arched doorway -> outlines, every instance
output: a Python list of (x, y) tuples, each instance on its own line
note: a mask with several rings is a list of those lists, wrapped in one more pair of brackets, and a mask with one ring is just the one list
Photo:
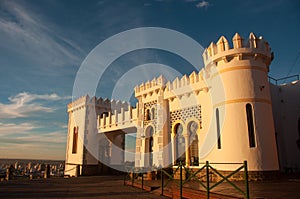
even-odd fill
[(185, 142), (185, 138), (183, 134), (183, 127), (180, 123), (176, 125), (174, 129), (175, 137), (175, 155), (176, 163), (183, 162), (181, 163), (185, 164), (186, 158), (186, 151), (185, 147), (186, 143)]
[(198, 137), (197, 133), (199, 126), (197, 122), (193, 121), (191, 121), (188, 125), (189, 144), (190, 157), (190, 165), (193, 166), (199, 166), (199, 150)]
[(154, 130), (153, 126), (149, 126), (146, 128), (145, 135), (145, 151), (146, 155), (145, 164), (146, 165), (150, 167), (153, 166), (153, 148), (154, 142), (153, 138)]

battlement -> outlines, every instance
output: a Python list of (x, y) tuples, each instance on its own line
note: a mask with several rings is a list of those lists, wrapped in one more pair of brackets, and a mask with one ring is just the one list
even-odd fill
[(203, 80), (203, 69), (198, 72), (198, 73), (194, 71), (188, 76), (186, 75), (183, 76), (179, 79), (177, 76), (172, 82), (168, 81), (166, 84), (166, 90), (169, 91), (175, 89), (179, 89), (183, 87), (198, 83), (204, 83)]
[(113, 112), (109, 112), (106, 114), (98, 115), (97, 122), (98, 133), (110, 132), (111, 131), (123, 129), (135, 127), (137, 124), (138, 115), (137, 108), (133, 108), (130, 104), (126, 107), (127, 108), (123, 107), (120, 108), (120, 112), (115, 109)]
[(85, 105), (89, 100), (91, 98), (87, 95), (83, 96), (82, 96), (75, 100), (71, 102), (67, 105), (68, 111), (69, 112), (75, 109)]
[(249, 59), (249, 55), (256, 59), (260, 57), (264, 63), (268, 66), (273, 58), (273, 54), (269, 45), (262, 37), (263, 36), (257, 37), (254, 33), (250, 32), (248, 40), (244, 41), (244, 40), (237, 32), (232, 39), (232, 48), (231, 46), (226, 38), (223, 36), (220, 37), (216, 44), (212, 42), (205, 50), (203, 54), (203, 58), (205, 66), (213, 64), (218, 65), (218, 61), (223, 60), (227, 63), (234, 59), (242, 60), (245, 54), (245, 59)]
[(120, 108), (125, 108), (126, 111), (128, 109), (129, 103), (125, 101), (123, 101), (112, 99), (110, 100), (106, 98), (98, 97), (100, 98), (93, 97), (90, 101), (90, 103), (96, 104), (94, 105), (101, 108), (110, 108), (112, 110), (116, 110), (120, 111), (122, 109)]
[(159, 77), (152, 79), (154, 80), (148, 81), (145, 83), (141, 83), (143, 84), (138, 85), (134, 88), (136, 96), (137, 96), (145, 92), (145, 91), (147, 92), (152, 91), (165, 86), (166, 82), (166, 80), (161, 74)]
[(67, 105), (68, 109), (68, 112), (85, 106), (88, 104), (92, 104), (100, 108), (104, 108), (108, 109), (112, 111), (117, 110), (117, 112), (120, 112), (123, 107), (124, 110), (128, 110), (128, 108), (130, 105), (129, 103), (125, 101), (115, 100), (114, 99), (110, 100), (106, 98), (98, 97), (100, 98), (94, 97), (90, 98), (87, 94), (86, 96), (83, 96), (73, 101)]
[(167, 82), (166, 85), (164, 92), (164, 97), (165, 99), (179, 97), (188, 94), (194, 93), (198, 94), (201, 91), (208, 92), (208, 87), (204, 80), (203, 75), (204, 77), (204, 69), (202, 69), (198, 72), (194, 71), (189, 75), (185, 75), (180, 78), (176, 78), (172, 81)]
[[(182, 90), (182, 92), (190, 92), (191, 89), (197, 92), (198, 91), (203, 90), (207, 91), (207, 87), (204, 80), (203, 75), (204, 77), (204, 69), (202, 69), (198, 72), (194, 71), (189, 75), (184, 75), (180, 78), (176, 77), (173, 81), (166, 81), (166, 80), (162, 75), (157, 78), (155, 78), (152, 80), (145, 83), (143, 83), (135, 87), (135, 95), (136, 97), (144, 94), (150, 93), (159, 89), (163, 88), (164, 92), (167, 92), (165, 96), (169, 96), (171, 91), (175, 90), (177, 91)], [(190, 89), (185, 90), (187, 86), (190, 86)]]

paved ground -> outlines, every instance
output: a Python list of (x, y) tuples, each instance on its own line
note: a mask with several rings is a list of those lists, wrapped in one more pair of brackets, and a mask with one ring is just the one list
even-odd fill
[[(0, 182), (0, 198), (74, 198), (117, 198), (121, 199), (146, 198), (152, 199), (157, 198), (167, 198), (165, 197), (159, 196), (160, 190), (152, 191), (159, 194), (150, 193), (144, 190), (123, 185), (123, 176), (97, 176), (93, 177), (84, 177), (64, 179), (64, 178), (37, 179), (33, 180), (14, 180), (6, 182)], [(286, 178), (281, 180), (258, 182), (250, 182), (250, 196), (254, 199), (300, 199), (300, 182), (299, 178)], [(239, 193), (232, 188), (227, 184), (225, 183), (220, 186), (215, 188), (212, 192), (220, 193), (228, 195), (241, 196)], [(161, 181), (145, 181), (144, 184), (150, 186), (160, 185)], [(244, 189), (243, 183), (236, 183), (243, 189)], [(194, 187), (198, 185), (190, 184), (189, 187)]]
[[(299, 176), (296, 178), (291, 176), (289, 177), (283, 178), (279, 180), (263, 181), (250, 181), (249, 184), (250, 194), (250, 198), (257, 199), (300, 199), (300, 180)], [(212, 192), (227, 195), (239, 197), (243, 198), (243, 195), (238, 191), (232, 187), (229, 183), (224, 182), (213, 189)], [(206, 191), (198, 183), (194, 182), (189, 182), (183, 186), (188, 187), (194, 189)], [(147, 186), (158, 186), (162, 183), (159, 179), (158, 181), (146, 181), (143, 183)], [(240, 189), (245, 190), (245, 186), (244, 182), (234, 182)], [(211, 186), (214, 184), (212, 182)]]
[(115, 198), (123, 199), (144, 198), (150, 199), (159, 198), (166, 198), (161, 196), (152, 194), (146, 191), (135, 188), (128, 186), (123, 185), (123, 176), (97, 176), (95, 177), (85, 177), (64, 179), (62, 178), (38, 179), (34, 180), (14, 180), (6, 182), (0, 182), (0, 198), (32, 198), (78, 198), (106, 198), (110, 199)]

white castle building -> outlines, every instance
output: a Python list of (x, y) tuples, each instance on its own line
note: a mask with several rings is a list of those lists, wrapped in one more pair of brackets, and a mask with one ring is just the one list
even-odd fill
[[(93, 97), (84, 96), (74, 101), (67, 106), (69, 115), (65, 175), (90, 175), (108, 172), (112, 168), (119, 170), (124, 170), (124, 141), (126, 133), (136, 133), (135, 166), (147, 168), (154, 167), (166, 167), (181, 161), (188, 167), (196, 168), (201, 166), (203, 162), (208, 161), (218, 163), (239, 163), (247, 160), (250, 173), (271, 173), (280, 171), (300, 171), (300, 109), (299, 80), (283, 85), (277, 85), (269, 83), (268, 78), (269, 66), (273, 58), (273, 54), (267, 42), (251, 33), (246, 41), (236, 33), (233, 38), (231, 45), (223, 35), (216, 44), (212, 42), (203, 54), (203, 58), (205, 67), (198, 72), (193, 72), (171, 82), (166, 80), (161, 76), (135, 87), (134, 91), (137, 102), (136, 107), (132, 107), (129, 103)], [(229, 171), (234, 169), (232, 165), (220, 164), (215, 167), (221, 171)]]

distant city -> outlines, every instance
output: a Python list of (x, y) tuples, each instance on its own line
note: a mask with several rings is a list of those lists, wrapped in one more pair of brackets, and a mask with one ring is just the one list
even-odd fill
[(9, 171), (10, 175), (10, 178), (15, 179), (27, 179), (42, 178), (44, 177), (46, 172), (48, 172), (48, 176), (55, 177), (63, 177), (64, 175), (64, 166), (65, 162), (62, 160), (63, 161), (53, 160), (38, 160), (16, 159), (0, 159), (0, 177), (1, 181), (5, 180)]

